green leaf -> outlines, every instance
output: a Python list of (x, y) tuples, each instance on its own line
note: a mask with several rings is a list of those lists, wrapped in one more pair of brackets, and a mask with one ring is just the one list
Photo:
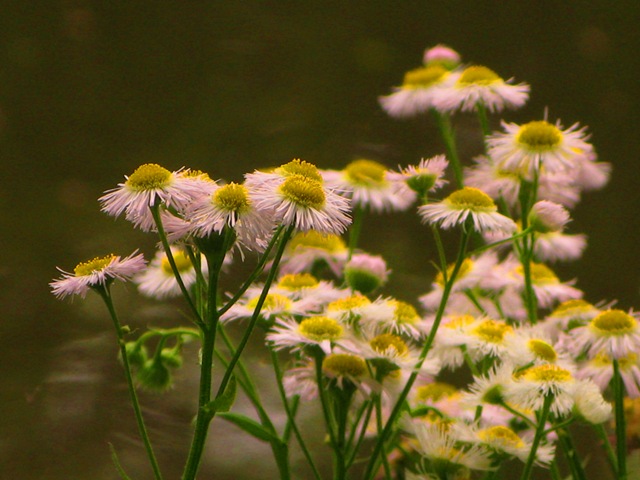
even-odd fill
[(256, 421), (242, 414), (228, 413), (222, 413), (218, 416), (234, 424), (257, 439), (270, 443), (283, 444), (282, 440), (271, 431)]
[(229, 412), (235, 401), (237, 392), (237, 384), (235, 375), (231, 375), (231, 376), (225, 390), (220, 396), (213, 400), (203, 407), (206, 412), (212, 417), (219, 413)]
[(123, 480), (132, 480), (126, 473), (121, 465), (114, 447), (113, 444), (109, 443), (109, 445), (111, 453), (111, 458), (115, 466), (116, 470), (120, 476)]

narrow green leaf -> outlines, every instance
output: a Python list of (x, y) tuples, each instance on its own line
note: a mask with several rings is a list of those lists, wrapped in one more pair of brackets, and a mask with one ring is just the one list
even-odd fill
[(222, 395), (213, 400), (203, 407), (206, 412), (212, 417), (219, 413), (224, 413), (229, 411), (235, 402), (237, 391), (237, 384), (235, 375), (232, 375)]
[(271, 443), (282, 444), (282, 440), (273, 433), (256, 421), (242, 414), (228, 413), (222, 413), (218, 416), (234, 424), (257, 439)]
[(111, 458), (120, 477), (124, 480), (132, 480), (126, 473), (121, 465), (121, 464), (118, 458), (115, 448), (112, 443), (109, 443), (109, 447), (111, 452)]

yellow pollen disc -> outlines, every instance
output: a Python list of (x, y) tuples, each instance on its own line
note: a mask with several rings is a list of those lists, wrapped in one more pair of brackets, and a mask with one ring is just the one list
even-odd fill
[(340, 252), (346, 250), (346, 244), (339, 236), (332, 234), (324, 234), (314, 230), (308, 230), (310, 231), (300, 232), (295, 235), (289, 243), (288, 247), (292, 250), (308, 248), (313, 248), (323, 250), (332, 253)]
[[(188, 255), (185, 251), (180, 250), (172, 253), (178, 272), (183, 273), (192, 270), (192, 264), (190, 259)], [(166, 255), (162, 257), (161, 266), (164, 273), (169, 275), (173, 275), (173, 271)]]
[(591, 321), (590, 326), (601, 334), (612, 336), (619, 335), (625, 335), (635, 330), (637, 323), (636, 319), (624, 311), (615, 309), (611, 309), (600, 313)]
[(435, 382), (430, 384), (420, 386), (417, 390), (417, 400), (422, 403), (427, 403), (436, 402), (441, 399), (450, 397), (457, 393), (456, 387), (447, 383), (441, 382)]
[(397, 300), (391, 300), (392, 304), (394, 304), (395, 308), (394, 315), (394, 319), (397, 323), (406, 324), (414, 324), (420, 320), (420, 318), (415, 308), (411, 305), (403, 301)]
[(618, 361), (620, 369), (624, 371), (628, 370), (638, 364), (638, 357), (635, 353), (631, 353), (623, 357), (619, 358), (618, 357)]
[[(462, 263), (456, 277), (456, 281), (461, 279), (467, 275), (472, 269), (474, 264), (473, 260), (466, 258)], [(435, 278), (435, 282), (444, 288), (444, 277), (442, 272), (438, 272)], [(447, 278), (449, 278), (453, 272), (455, 264), (450, 264), (447, 269)]]
[(99, 272), (109, 265), (116, 257), (115, 255), (111, 254), (101, 257), (96, 257), (88, 261), (77, 264), (74, 269), (74, 273), (77, 277), (90, 275), (95, 272)]
[(374, 337), (369, 343), (373, 350), (380, 354), (391, 353), (392, 355), (403, 356), (408, 352), (408, 346), (399, 336), (385, 333)]
[(183, 176), (187, 178), (198, 178), (202, 180), (211, 181), (212, 181), (208, 174), (207, 173), (200, 170), (192, 170), (190, 169), (183, 172)]
[(356, 308), (365, 306), (370, 304), (371, 302), (367, 297), (360, 295), (353, 295), (351, 296), (336, 300), (328, 304), (327, 309), (329, 311), (336, 311), (351, 310)]
[(295, 174), (288, 177), (280, 187), (280, 192), (291, 201), (303, 207), (308, 208), (321, 209), (325, 204), (325, 194), (321, 183), (317, 181), (301, 175)]
[(443, 327), (451, 329), (456, 329), (464, 327), (471, 324), (475, 321), (474, 317), (470, 315), (459, 315), (451, 317), (450, 321), (446, 323)]
[(479, 337), (484, 341), (496, 344), (502, 342), (505, 334), (512, 331), (512, 327), (503, 322), (489, 319), (484, 321), (474, 328), (473, 333)]
[[(267, 295), (263, 304), (263, 309), (274, 311), (287, 311), (291, 309), (292, 304), (291, 300), (284, 296), (279, 294), (271, 294), (267, 294)], [(257, 305), (259, 297), (255, 297), (248, 302), (247, 305), (250, 309), (254, 309)]]
[(460, 84), (467, 85), (473, 84), (480, 85), (488, 85), (502, 80), (502, 78), (489, 68), (482, 66), (472, 66), (465, 69), (461, 75), (458, 81)]
[(287, 290), (294, 291), (300, 290), (306, 288), (312, 288), (318, 286), (319, 284), (318, 280), (312, 275), (308, 273), (301, 273), (299, 274), (287, 274), (281, 278), (278, 284), (279, 287)]
[(370, 186), (378, 186), (385, 183), (385, 177), (386, 167), (378, 162), (364, 159), (360, 159), (352, 162), (345, 168), (346, 175), (350, 182), (357, 185)]
[(170, 171), (156, 164), (143, 164), (134, 171), (128, 178), (125, 183), (128, 186), (137, 191), (145, 191), (149, 190), (160, 189), (169, 185), (172, 175)]
[(507, 427), (501, 426), (496, 426), (478, 431), (478, 437), (484, 442), (495, 446), (520, 448), (524, 446), (524, 442), (522, 440), (514, 431)]
[(242, 213), (247, 211), (250, 206), (249, 194), (247, 188), (243, 185), (232, 182), (217, 189), (212, 197), (213, 204), (222, 210), (230, 212), (235, 212)]
[(588, 312), (594, 309), (594, 306), (590, 303), (584, 300), (580, 299), (573, 299), (561, 303), (552, 313), (551, 316), (569, 316), (573, 317), (579, 315), (579, 314)]
[(522, 374), (521, 378), (531, 381), (540, 383), (545, 382), (563, 383), (568, 382), (572, 379), (571, 373), (565, 369), (553, 364), (546, 364), (542, 365), (534, 366), (528, 369)]
[(589, 362), (596, 366), (601, 367), (610, 367), (612, 364), (612, 360), (607, 354), (603, 353), (599, 353)]
[(476, 188), (470, 187), (465, 187), (452, 193), (445, 199), (450, 205), (456, 209), (488, 212), (488, 211), (492, 212), (498, 210), (493, 200), (487, 194)]
[[(532, 282), (537, 285), (541, 285), (559, 283), (559, 279), (550, 268), (545, 265), (540, 263), (536, 263), (532, 262), (530, 266), (530, 270)], [(520, 265), (516, 269), (520, 276), (524, 276), (524, 268)]]
[(409, 71), (404, 75), (403, 88), (411, 88), (415, 89), (420, 88), (426, 88), (438, 83), (448, 75), (448, 71), (440, 65), (433, 65), (426, 67), (420, 68)]
[(299, 175), (322, 183), (323, 179), (318, 169), (314, 164), (299, 159), (295, 159), (290, 162), (279, 167), (279, 172), (285, 176), (294, 175)]
[(558, 146), (562, 139), (562, 132), (555, 126), (545, 121), (533, 121), (521, 126), (517, 135), (517, 141), (532, 150), (540, 152), (550, 150)]
[(361, 377), (366, 371), (366, 364), (363, 358), (354, 355), (346, 354), (329, 354), (323, 361), (322, 367), (323, 371), (336, 376), (340, 376)]
[(528, 349), (538, 358), (544, 360), (548, 362), (554, 362), (557, 358), (557, 354), (555, 350), (551, 345), (544, 341), (539, 339), (530, 339), (527, 343)]
[(312, 317), (302, 321), (298, 327), (301, 334), (310, 339), (319, 342), (325, 340), (335, 340), (341, 337), (343, 333), (343, 327), (333, 319), (326, 317)]

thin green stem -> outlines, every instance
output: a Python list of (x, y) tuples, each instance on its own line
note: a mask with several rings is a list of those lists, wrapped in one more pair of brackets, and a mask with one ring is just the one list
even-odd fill
[(467, 246), (469, 241), (470, 233), (463, 229), (458, 256), (455, 264), (450, 276), (444, 286), (442, 297), (430, 332), (423, 346), (417, 363), (405, 386), (400, 394), (381, 434), (379, 435), (363, 478), (367, 480), (373, 477), (378, 458), (382, 451), (385, 443), (394, 427), (395, 423), (404, 407), (405, 402), (431, 347), (442, 319), (449, 296), (457, 275), (463, 262), (466, 257)]
[(521, 476), (521, 480), (529, 480), (531, 476), (537, 452), (538, 447), (540, 444), (544, 435), (545, 425), (550, 411), (551, 405), (554, 399), (554, 396), (549, 394), (545, 396), (543, 405), (538, 419), (538, 423), (530, 452), (524, 469)]
[(95, 289), (101, 296), (108, 310), (113, 322), (115, 328), (129, 392), (130, 398), (134, 411), (138, 428), (150, 462), (154, 473), (155, 480), (161, 480), (162, 476), (144, 421), (135, 386), (133, 379), (126, 349), (126, 343), (124, 339), (124, 334), (113, 303), (110, 292), (109, 287), (96, 287)]
[(449, 116), (446, 114), (440, 114), (436, 109), (431, 109), (432, 115), (433, 115), (442, 138), (444, 142), (447, 155), (454, 172), (456, 188), (460, 189), (464, 186), (463, 181), (463, 176), (461, 163), (458, 156), (455, 138), (455, 134), (453, 130)]
[(440, 266), (440, 270), (443, 276), (443, 281), (446, 282), (447, 280), (447, 265), (446, 256), (441, 236), (439, 231), (436, 225), (431, 225), (431, 227), (437, 249)]
[(338, 446), (336, 437), (337, 435), (335, 421), (330, 409), (330, 405), (326, 396), (326, 392), (322, 370), (322, 363), (323, 357), (318, 354), (315, 359), (315, 368), (316, 380), (318, 387), (318, 394), (327, 431), (329, 438), (329, 442), (331, 445), (334, 452), (334, 471), (335, 469), (335, 458), (338, 452)]
[[(346, 464), (348, 470), (355, 460), (361, 445), (364, 440), (371, 416), (373, 412), (374, 406), (373, 402), (366, 402), (368, 403), (366, 412), (361, 424), (360, 431), (356, 443), (352, 446), (351, 450), (351, 454), (348, 459)], [(353, 431), (356, 432), (357, 424), (356, 424)]]
[(502, 245), (508, 242), (511, 242), (526, 236), (533, 231), (529, 228), (505, 239), (488, 244), (482, 246), (475, 249), (469, 253), (469, 257), (476, 255), (491, 248)]
[(598, 424), (593, 426), (602, 442), (609, 463), (613, 473), (615, 474), (618, 470), (617, 460), (616, 453), (611, 444), (611, 442), (604, 426), (604, 424)]
[(349, 230), (348, 247), (348, 251), (347, 262), (351, 259), (354, 251), (357, 246), (360, 235), (362, 230), (363, 222), (365, 211), (364, 207), (360, 204), (355, 204), (353, 211), (353, 219), (351, 227)]
[(613, 363), (614, 373), (613, 378), (614, 408), (616, 427), (616, 440), (617, 462), (618, 467), (617, 476), (617, 480), (627, 480), (627, 475), (626, 459), (627, 457), (626, 432), (626, 422), (624, 410), (624, 395), (625, 391), (622, 379), (618, 360), (614, 358)]
[(485, 154), (486, 152), (486, 141), (487, 137), (491, 134), (491, 131), (488, 119), (486, 107), (482, 101), (476, 102), (476, 110), (478, 118), (481, 128), (483, 136), (483, 140), (485, 145)]
[(571, 471), (573, 480), (586, 480), (586, 475), (579, 456), (570, 433), (567, 429), (559, 429), (557, 432), (559, 442), (562, 448), (568, 464)]

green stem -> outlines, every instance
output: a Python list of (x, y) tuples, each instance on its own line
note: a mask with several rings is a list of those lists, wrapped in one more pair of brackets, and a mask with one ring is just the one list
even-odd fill
[(475, 249), (469, 253), (469, 257), (476, 255), (491, 248), (507, 243), (526, 236), (533, 231), (529, 228), (505, 239), (488, 244), (482, 246)]
[(616, 454), (612, 446), (608, 435), (605, 429), (604, 424), (593, 425), (596, 432), (600, 438), (604, 447), (607, 458), (613, 473), (615, 474), (618, 470)]
[(375, 467), (378, 461), (378, 457), (382, 452), (385, 442), (391, 433), (412, 387), (416, 380), (423, 364), (431, 347), (444, 314), (446, 305), (454, 282), (462, 264), (466, 256), (466, 252), (470, 234), (467, 230), (463, 230), (458, 256), (456, 262), (449, 278), (445, 283), (441, 300), (430, 332), (423, 346), (417, 363), (405, 386), (400, 394), (381, 434), (379, 435), (363, 478), (366, 480), (372, 478), (375, 473)]
[(491, 130), (489, 124), (486, 107), (482, 101), (481, 101), (476, 104), (476, 109), (478, 118), (481, 128), (483, 135), (483, 139), (485, 146), (485, 154), (487, 150), (486, 145), (486, 141), (487, 137), (491, 134)]
[(162, 480), (161, 472), (153, 450), (143, 418), (141, 409), (137, 395), (126, 350), (126, 344), (123, 331), (114, 307), (109, 288), (109, 286), (97, 287), (94, 289), (99, 293), (107, 307), (113, 322), (116, 331), (120, 352), (122, 359), (130, 397), (139, 431), (155, 476), (155, 480)]
[(557, 431), (559, 442), (564, 452), (568, 464), (571, 471), (573, 480), (586, 480), (586, 475), (570, 433), (567, 429), (561, 429)]
[(435, 225), (431, 225), (431, 227), (436, 245), (440, 264), (440, 270), (443, 276), (443, 281), (447, 283), (447, 262), (442, 240), (438, 229)]
[(617, 461), (618, 468), (617, 475), (617, 480), (626, 480), (627, 476), (626, 459), (627, 455), (626, 436), (626, 421), (624, 411), (624, 387), (622, 379), (618, 360), (614, 358), (613, 363), (614, 372), (613, 379), (614, 407), (616, 428), (616, 439)]
[(338, 465), (346, 465), (345, 463), (337, 460), (339, 452), (335, 422), (334, 417), (331, 412), (328, 400), (326, 396), (326, 391), (323, 379), (322, 366), (323, 357), (319, 353), (315, 359), (315, 368), (316, 380), (318, 387), (318, 392), (324, 420), (332, 449), (334, 453), (334, 479), (337, 473)]
[(551, 405), (554, 399), (553, 395), (548, 394), (545, 397), (542, 409), (539, 416), (535, 436), (533, 440), (531, 449), (520, 480), (529, 480), (532, 472), (538, 447), (544, 435), (545, 426), (550, 410)]
[(437, 126), (445, 144), (445, 148), (448, 159), (453, 168), (456, 185), (456, 188), (460, 189), (464, 187), (462, 168), (457, 151), (455, 137), (455, 135), (448, 115), (439, 113), (437, 110), (433, 109), (431, 111), (435, 119)]
[[(351, 451), (352, 452), (348, 459), (346, 464), (348, 470), (355, 460), (361, 445), (364, 440), (371, 416), (373, 412), (374, 406), (373, 402), (369, 401), (364, 404), (368, 403), (366, 412), (361, 424), (360, 431), (356, 443), (352, 446)], [(353, 432), (355, 436), (355, 434), (357, 427), (355, 423)]]
[(365, 210), (361, 204), (355, 204), (353, 210), (353, 219), (351, 227), (349, 231), (348, 246), (348, 251), (347, 262), (351, 259), (354, 251), (357, 246), (358, 242), (362, 229), (363, 222)]

